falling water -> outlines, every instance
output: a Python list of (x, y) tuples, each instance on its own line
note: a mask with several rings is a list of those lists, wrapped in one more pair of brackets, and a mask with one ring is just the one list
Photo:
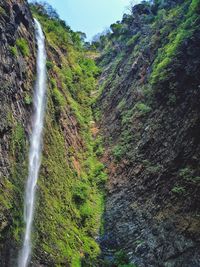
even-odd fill
[(34, 104), (35, 112), (34, 116), (33, 129), (30, 143), (29, 162), (29, 171), (28, 178), (26, 186), (25, 198), (24, 203), (24, 218), (26, 227), (25, 230), (23, 245), (22, 250), (19, 257), (18, 266), (21, 267), (27, 267), (29, 263), (30, 259), (31, 251), (31, 239), (32, 225), (34, 213), (34, 207), (36, 186), (41, 162), (41, 155), (42, 137), (43, 125), (45, 108), (46, 76), (46, 59), (45, 42), (45, 38), (40, 24), (35, 18), (35, 27), (37, 43), (38, 47), (37, 62), (37, 77), (34, 96)]

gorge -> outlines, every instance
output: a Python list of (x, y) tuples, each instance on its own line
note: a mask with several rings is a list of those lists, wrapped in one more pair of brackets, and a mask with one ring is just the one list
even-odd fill
[(112, 24), (109, 31), (102, 34), (90, 44), (84, 41), (82, 32), (75, 32), (61, 19), (52, 7), (41, 2), (30, 4), (25, 0), (0, 0), (0, 97), (1, 101), (0, 140), (0, 266), (5, 267), (45, 266), (100, 267), (200, 267), (200, 159), (200, 45), (200, 0), (165, 0), (143, 1), (139, 4), (131, 6), (130, 14), (124, 14), (122, 20)]

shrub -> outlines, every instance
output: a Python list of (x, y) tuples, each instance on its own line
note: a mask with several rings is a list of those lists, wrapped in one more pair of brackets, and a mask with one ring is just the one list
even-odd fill
[(101, 187), (101, 186), (105, 185), (106, 182), (108, 178), (107, 172), (106, 174), (104, 171), (101, 171), (98, 175), (96, 181), (97, 186)]
[(16, 57), (18, 56), (18, 51), (16, 46), (12, 46), (11, 48), (10, 46), (10, 51), (13, 56)]
[(181, 177), (185, 180), (189, 182), (195, 183), (199, 183), (200, 181), (200, 177), (195, 175), (193, 170), (188, 167), (184, 168), (179, 171), (180, 178)]
[(172, 190), (173, 193), (181, 195), (185, 193), (185, 191), (186, 191), (184, 187), (180, 186), (175, 186), (176, 187), (172, 188), (171, 192)]
[(26, 94), (24, 98), (25, 104), (29, 105), (32, 104), (32, 97), (30, 95)]
[(139, 111), (141, 114), (142, 115), (144, 115), (150, 112), (151, 110), (151, 108), (144, 103), (139, 102), (139, 104), (138, 102), (135, 106), (135, 109)]
[(193, 176), (193, 172), (190, 168), (186, 167), (187, 168), (184, 168), (179, 171), (179, 175), (184, 179), (188, 180), (189, 179)]
[(117, 145), (113, 148), (112, 152), (114, 157), (116, 161), (120, 161), (123, 156), (125, 153), (124, 149), (122, 145)]
[(176, 103), (176, 96), (174, 94), (170, 94), (168, 100), (169, 98), (168, 103), (170, 105), (175, 105)]
[(53, 69), (54, 64), (50, 61), (47, 61), (46, 64), (47, 70), (49, 70)]
[(0, 15), (6, 15), (6, 11), (1, 7), (0, 8)]
[(23, 38), (19, 38), (21, 39), (17, 39), (16, 44), (22, 54), (22, 55), (26, 57), (30, 55), (30, 51), (29, 49), (28, 42)]
[(128, 264), (129, 262), (129, 260), (127, 254), (123, 251), (121, 250), (115, 253), (115, 262), (117, 265), (118, 266), (124, 264)]
[(122, 111), (126, 105), (126, 100), (123, 98), (119, 103), (117, 107), (120, 111)]
[(123, 112), (122, 117), (122, 125), (126, 125), (130, 123), (131, 123), (131, 121), (133, 117), (134, 110), (132, 109), (133, 110), (129, 110), (125, 112)]
[(78, 205), (82, 204), (87, 200), (88, 192), (89, 189), (87, 185), (83, 183), (80, 182), (80, 184), (79, 182), (73, 190), (73, 198), (74, 202)]
[(121, 250), (117, 252), (116, 252), (114, 256), (114, 265), (115, 265), (119, 267), (136, 267), (136, 265), (134, 264), (129, 263), (129, 259), (126, 253), (122, 250)]
[(80, 209), (80, 213), (83, 221), (85, 221), (87, 218), (92, 217), (93, 213), (93, 209), (90, 202), (88, 201), (87, 201), (82, 205), (81, 205)]

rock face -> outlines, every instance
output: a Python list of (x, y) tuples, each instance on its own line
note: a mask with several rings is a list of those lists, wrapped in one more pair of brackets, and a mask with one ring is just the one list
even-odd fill
[[(104, 256), (112, 264), (112, 258), (115, 252), (122, 250), (127, 254), (131, 262), (139, 266), (200, 266), (200, 252), (199, 186), (200, 128), (199, 124), (200, 108), (199, 94), (200, 76), (200, 51), (199, 47), (200, 35), (199, 28), (200, 22), (199, 1), (155, 1), (154, 4), (141, 4), (133, 8), (131, 15), (124, 16), (122, 22), (112, 27), (114, 32), (104, 37), (106, 48), (98, 62), (103, 69), (100, 85), (102, 92), (97, 105), (101, 115), (100, 126), (105, 137), (106, 147), (104, 159), (109, 171), (105, 216), (105, 234), (102, 238), (101, 243)], [(104, 46), (101, 41), (98, 47)]]
[[(0, 97), (1, 101), (0, 110), (1, 117), (0, 128), (0, 191), (1, 198), (0, 209), (0, 266), (13, 266), (16, 264), (11, 260), (17, 256), (13, 250), (15, 243), (10, 235), (15, 218), (13, 211), (17, 206), (23, 209), (20, 190), (24, 178), (23, 163), (25, 160), (25, 149), (28, 143), (28, 134), (30, 131), (31, 121), (30, 121), (32, 109), (31, 105), (26, 101), (32, 94), (33, 83), (35, 70), (35, 44), (33, 23), (32, 16), (25, 1), (17, 1), (13, 0), (7, 1), (2, 0), (0, 3)], [(16, 163), (20, 165), (21, 169), (16, 172), (15, 167)], [(23, 135), (23, 144), (19, 142), (19, 135)], [(23, 50), (22, 44), (25, 39), (24, 46), (26, 49), (26, 54)], [(17, 185), (19, 192), (15, 191)]]

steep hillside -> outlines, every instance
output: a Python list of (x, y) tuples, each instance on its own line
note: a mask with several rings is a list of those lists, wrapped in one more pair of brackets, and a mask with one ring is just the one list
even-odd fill
[(181, 0), (177, 1), (169, 0), (159, 1), (145, 2), (132, 8), (132, 13), (124, 16), (122, 21), (111, 25), (112, 32), (100, 37), (100, 41), (92, 44), (103, 52), (97, 63), (104, 69), (100, 81), (100, 95), (96, 107), (96, 116), (99, 120), (101, 130), (105, 138), (106, 150), (104, 160), (109, 170), (109, 180), (107, 186), (107, 193), (105, 217), (105, 233), (101, 240), (101, 244), (108, 266), (112, 265), (115, 260), (112, 255), (128, 255), (129, 259), (138, 266), (200, 266), (200, 221), (199, 217), (200, 175), (200, 137), (200, 90), (200, 0)]
[(100, 139), (95, 141), (93, 137), (95, 133), (91, 107), (92, 102), (91, 93), (95, 88), (99, 70), (95, 65), (89, 53), (84, 49), (80, 33), (74, 32), (61, 20), (50, 6), (32, 5), (32, 14), (26, 1), (0, 1), (0, 7), (1, 61), (0, 65), (1, 101), (1, 150), (0, 210), (0, 266), (17, 266), (17, 256), (21, 246), (24, 227), (23, 216), (23, 199), (27, 174), (27, 162), (33, 110), (32, 103), (36, 64), (35, 60), (36, 52), (34, 25), (32, 16), (37, 17), (43, 27), (46, 37), (48, 80), (47, 110), (45, 118), (44, 141), (42, 164), (37, 191), (37, 198), (35, 210), (33, 255), (32, 260), (33, 266), (95, 266), (95, 260), (100, 251), (96, 241), (100, 226), (103, 199), (102, 186), (106, 179), (103, 164), (98, 161), (97, 157), (101, 152)]

